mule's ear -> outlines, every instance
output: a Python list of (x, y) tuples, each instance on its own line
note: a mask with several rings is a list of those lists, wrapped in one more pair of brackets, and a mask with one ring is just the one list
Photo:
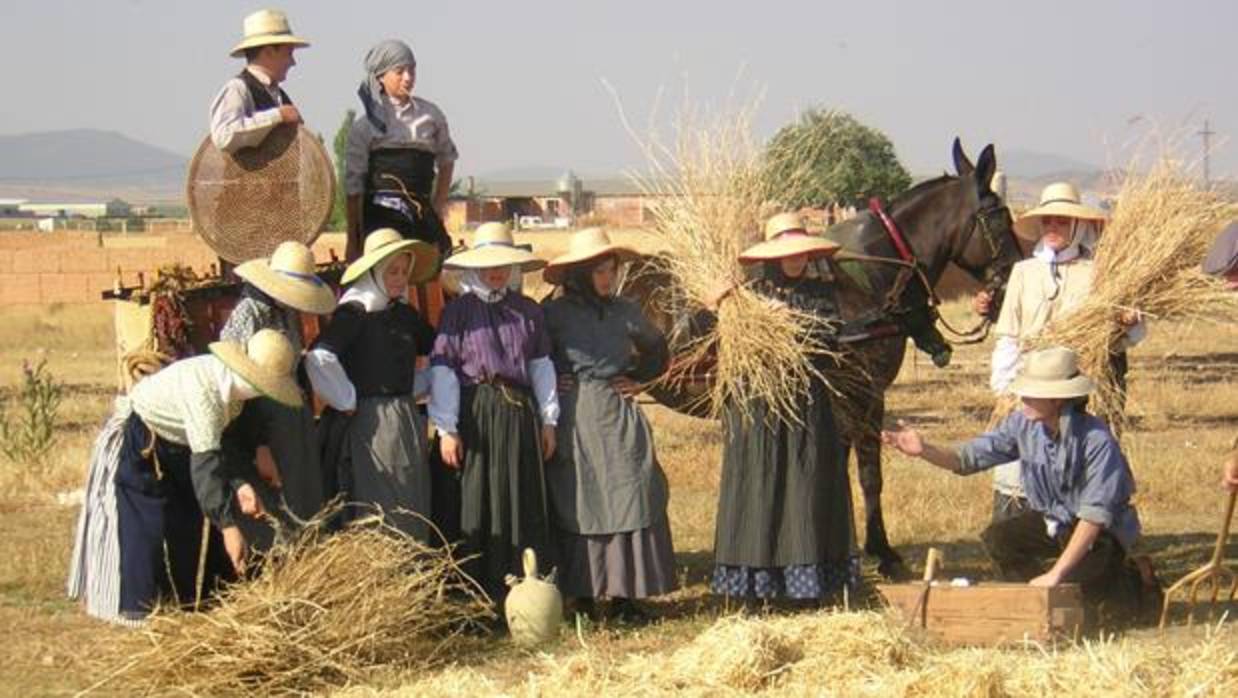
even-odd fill
[(975, 170), (974, 176), (979, 187), (979, 191), (983, 193), (990, 190), (991, 181), (996, 169), (995, 149), (993, 144), (989, 144), (982, 151), (978, 159)]
[(960, 140), (957, 136), (953, 143), (953, 158), (956, 171), (959, 176), (970, 176), (974, 170), (974, 166), (965, 153)]

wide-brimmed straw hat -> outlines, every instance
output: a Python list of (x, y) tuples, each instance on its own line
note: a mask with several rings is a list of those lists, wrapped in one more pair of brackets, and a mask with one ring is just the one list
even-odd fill
[(445, 267), (459, 269), (478, 269), (514, 265), (519, 265), (524, 273), (545, 267), (546, 263), (531, 252), (516, 246), (510, 227), (506, 223), (492, 222), (479, 226), (474, 234), (473, 243), (467, 250), (449, 257), (444, 263)]
[(209, 344), (209, 350), (231, 370), (264, 395), (288, 406), (299, 407), (302, 403), (302, 393), (295, 380), (296, 353), (287, 339), (278, 330), (264, 329), (253, 334), (246, 345), (230, 341), (220, 341)]
[(1202, 271), (1207, 274), (1217, 276), (1226, 275), (1238, 268), (1238, 221), (1233, 221), (1226, 226), (1214, 241), (1201, 265)]
[(1095, 387), (1092, 380), (1079, 372), (1077, 354), (1073, 351), (1063, 347), (1052, 347), (1028, 354), (1024, 359), (1022, 368), (1010, 386), (1010, 391), (1021, 397), (1060, 399), (1078, 398), (1088, 395)]
[(640, 255), (635, 250), (612, 242), (608, 234), (602, 228), (587, 228), (574, 233), (570, 239), (568, 252), (552, 259), (543, 271), (543, 279), (547, 284), (561, 285), (568, 270), (572, 265), (588, 262), (609, 255), (615, 256), (618, 264), (630, 261)]
[(295, 241), (285, 241), (276, 248), (270, 259), (256, 259), (248, 261), (235, 268), (236, 274), (279, 302), (300, 311), (321, 315), (330, 313), (336, 304), (334, 293), (328, 285), (315, 275), (314, 255), (306, 245)]
[(1021, 215), (1014, 225), (1015, 233), (1026, 240), (1037, 240), (1041, 233), (1040, 218), (1047, 216), (1058, 216), (1102, 222), (1108, 218), (1104, 211), (1084, 204), (1077, 189), (1069, 182), (1056, 182), (1048, 185), (1042, 190), (1039, 205)]
[(414, 257), (409, 276), (409, 284), (418, 284), (430, 279), (436, 272), (439, 254), (436, 247), (424, 241), (404, 238), (398, 231), (390, 228), (381, 228), (368, 234), (364, 242), (363, 255), (347, 267), (341, 278), (341, 284), (347, 284), (353, 282), (367, 271), (394, 255), (401, 253), (410, 253)]
[(306, 47), (310, 45), (308, 41), (293, 34), (288, 19), (284, 12), (277, 10), (263, 9), (246, 16), (243, 22), (243, 40), (231, 50), (231, 57), (239, 57), (248, 49), (268, 45), (289, 44), (299, 47)]
[(766, 223), (764, 241), (750, 247), (742, 252), (739, 257), (741, 263), (750, 263), (775, 260), (798, 255), (805, 254), (815, 257), (831, 255), (841, 248), (838, 244), (820, 236), (809, 234), (806, 229), (803, 220), (797, 213), (783, 213), (771, 217)]

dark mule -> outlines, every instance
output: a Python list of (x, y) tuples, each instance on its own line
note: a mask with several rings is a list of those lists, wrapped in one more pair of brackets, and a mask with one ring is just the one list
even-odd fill
[[(825, 235), (844, 245), (837, 258), (837, 286), (845, 320), (876, 325), (872, 334), (889, 333), (888, 337), (850, 345), (850, 350), (868, 376), (866, 381), (843, 381), (844, 444), (856, 450), (858, 473), (865, 503), (865, 553), (879, 558), (879, 573), (894, 578), (905, 574), (900, 557), (889, 544), (881, 506), (882, 477), (880, 429), (885, 416), (885, 391), (894, 380), (904, 359), (907, 335), (940, 366), (949, 362), (950, 347), (936, 327), (939, 319), (930, 303), (932, 290), (951, 261), (999, 296), (1014, 263), (1022, 257), (1007, 206), (989, 186), (996, 167), (993, 145), (986, 146), (973, 166), (956, 138), (953, 153), (957, 176), (947, 175), (919, 184), (893, 200), (886, 211), (905, 238), (920, 270), (913, 273), (907, 266), (871, 261), (847, 261), (848, 254), (870, 258), (899, 259), (897, 248), (879, 218), (870, 211), (830, 228)], [(888, 329), (891, 324), (899, 330), (896, 334)], [(991, 306), (1000, 308), (1000, 297)]]
[[(1012, 266), (1021, 256), (1008, 209), (989, 184), (996, 167), (992, 145), (985, 148), (974, 166), (956, 139), (953, 149), (957, 176), (948, 175), (917, 185), (891, 202), (886, 211), (910, 248), (915, 264), (899, 263), (900, 255), (880, 219), (870, 211), (831, 227), (825, 234), (844, 246), (837, 257), (828, 263), (837, 283), (848, 337), (871, 339), (847, 344), (848, 364), (855, 372), (839, 381), (846, 393), (839, 404), (846, 446), (855, 448), (866, 510), (865, 553), (879, 557), (879, 571), (887, 577), (903, 574), (901, 558), (888, 543), (880, 502), (882, 484), (879, 431), (884, 417), (884, 392), (893, 381), (902, 362), (908, 335), (940, 365), (949, 361), (950, 347), (936, 328), (937, 318), (931, 290), (951, 261), (992, 290), (1000, 292)], [(630, 272), (623, 293), (640, 301), (651, 318), (666, 332), (673, 352), (684, 345), (693, 333), (688, 319), (694, 315), (692, 306), (671, 283), (655, 257)], [(709, 391), (709, 365), (677, 371), (685, 378), (673, 386), (657, 386), (649, 392), (658, 401), (676, 410), (702, 416), (709, 406), (700, 399)]]

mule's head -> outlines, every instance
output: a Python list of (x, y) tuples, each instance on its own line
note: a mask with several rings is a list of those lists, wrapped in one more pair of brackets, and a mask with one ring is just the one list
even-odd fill
[[(953, 143), (954, 164), (971, 213), (968, 222), (952, 245), (951, 260), (978, 281), (982, 282), (987, 290), (995, 293), (1003, 290), (1011, 269), (1022, 256), (1022, 251), (1013, 230), (1013, 221), (1009, 210), (999, 194), (993, 191), (991, 184), (996, 170), (995, 148), (991, 143), (984, 148), (975, 164), (967, 156), (958, 138)], [(994, 302), (991, 307), (996, 308), (1001, 304)]]

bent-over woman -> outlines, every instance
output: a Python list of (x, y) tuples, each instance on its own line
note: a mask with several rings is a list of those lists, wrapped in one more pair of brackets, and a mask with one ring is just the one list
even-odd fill
[[(258, 330), (269, 329), (278, 331), (287, 339), (300, 360), (303, 344), (300, 312), (326, 316), (335, 306), (335, 296), (330, 287), (316, 276), (313, 254), (307, 246), (294, 240), (280, 243), (269, 259), (250, 260), (236, 267), (235, 274), (244, 280), (240, 300), (233, 308), (220, 334), (220, 339), (245, 344)], [(302, 406), (290, 408), (268, 398), (260, 398), (247, 402), (239, 420), (256, 422), (254, 432), (266, 435), (255, 453), (237, 453), (236, 457), (257, 461), (259, 473), (278, 486), (285, 502), (293, 514), (302, 519), (313, 517), (323, 505), (321, 470), (313, 411), (306, 394)], [(264, 521), (245, 522), (247, 532), (269, 538), (269, 528)]]
[(220, 582), (232, 580), (245, 569), (247, 540), (237, 524), (243, 516), (256, 517), (264, 511), (254, 487), (258, 473), (226, 463), (223, 453), (225, 434), (245, 403), (262, 395), (294, 408), (303, 398), (292, 374), (297, 356), (285, 338), (274, 330), (260, 330), (244, 346), (227, 340), (210, 344), (210, 353), (178, 361), (139, 381), (126, 397), (118, 398), (114, 412), (95, 442), (70, 566), (68, 597), (82, 600), (88, 615), (127, 625), (140, 624), (159, 602), (189, 608), (208, 598)]

